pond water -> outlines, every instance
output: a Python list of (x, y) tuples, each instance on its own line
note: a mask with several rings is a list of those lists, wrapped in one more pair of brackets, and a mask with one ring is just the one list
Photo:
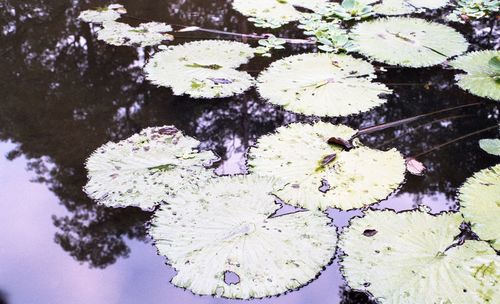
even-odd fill
[[(115, 209), (98, 206), (81, 191), (87, 180), (84, 162), (91, 152), (108, 141), (119, 141), (149, 126), (172, 125), (201, 141), (201, 148), (215, 151), (222, 159), (217, 174), (245, 173), (245, 152), (260, 136), (288, 123), (300, 121), (309, 122), (317, 119), (287, 112), (260, 99), (255, 89), (232, 98), (201, 100), (172, 95), (170, 89), (156, 87), (144, 79), (142, 68), (152, 52), (150, 48), (114, 47), (97, 40), (90, 26), (76, 19), (82, 10), (100, 6), (102, 1), (11, 0), (0, 2), (0, 55), (0, 303), (231, 303), (236, 301), (196, 295), (168, 284), (174, 272), (157, 253), (146, 233), (145, 224), (152, 214), (135, 208)], [(493, 129), (438, 149), (419, 158), (429, 170), (424, 176), (409, 176), (399, 191), (374, 207), (406, 210), (425, 204), (435, 213), (456, 208), (455, 199), (457, 188), (476, 171), (496, 164), (499, 160), (479, 149), (478, 139), (499, 137), (499, 130)], [(417, 69), (386, 67), (387, 71), (377, 73), (378, 79), (394, 90), (387, 103), (363, 114), (323, 120), (359, 128), (397, 120), (453, 106), (485, 101), (458, 88), (454, 80), (455, 71), (438, 67)], [(395, 147), (406, 156), (415, 155), (466, 134), (497, 124), (500, 116), (499, 107), (492, 101), (479, 105), (444, 113), (409, 124), (364, 136), (362, 140), (371, 147), (382, 148)], [(270, 32), (255, 27), (231, 7), (230, 1), (174, 0), (137, 0), (120, 2), (135, 17), (174, 24), (193, 25), (239, 33)], [(251, 303), (371, 303), (367, 296), (346, 287), (336, 260), (318, 278), (303, 288), (279, 297), (255, 300)], [(498, 48), (500, 36), (489, 28), (489, 21), (469, 25), (454, 25), (471, 43), (470, 50)], [(242, 68), (255, 76), (273, 61), (291, 54), (314, 50), (313, 46), (295, 45), (273, 52), (273, 58), (255, 58)], [(180, 35), (172, 44), (204, 38), (225, 39), (229, 36), (192, 32)], [(331, 210), (335, 225), (342, 227), (360, 211), (343, 212)], [(283, 37), (303, 38), (301, 33), (291, 25), (271, 32)], [(443, 10), (422, 16), (439, 21), (443, 21)], [(138, 21), (124, 19), (132, 24)]]

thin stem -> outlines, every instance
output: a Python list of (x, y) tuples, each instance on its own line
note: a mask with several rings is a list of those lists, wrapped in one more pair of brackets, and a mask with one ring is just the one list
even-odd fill
[[(223, 35), (228, 35), (233, 36), (250, 39), (265, 39), (270, 37), (266, 34), (261, 35), (253, 34), (246, 34), (242, 33), (230, 32), (214, 29), (204, 28), (195, 26), (196, 29), (192, 31), (206, 32)], [(287, 43), (294, 44), (315, 44), (316, 42), (312, 40), (306, 39), (283, 38)], [(150, 20), (145, 19), (129, 15), (130, 14), (125, 14), (121, 16), (132, 19), (145, 22), (150, 22)], [(185, 28), (194, 27), (190, 26), (179, 24), (170, 24), (178, 27)]]
[(359, 129), (359, 130), (353, 138), (363, 135), (368, 134), (379, 131), (389, 128), (398, 126), (407, 123), (412, 122), (419, 119), (437, 114), (454, 110), (483, 104), (482, 102), (478, 102), (474, 103), (447, 108), (428, 113), (423, 114), (408, 118), (392, 122), (382, 124), (368, 127)]
[(466, 138), (485, 132), (493, 129), (498, 128), (498, 125), (494, 125), (489, 127), (473, 132), (467, 134), (459, 137), (452, 140), (436, 146), (426, 151), (420, 153), (412, 157), (413, 158), (417, 158), (424, 155), (444, 147), (450, 144), (452, 144)]

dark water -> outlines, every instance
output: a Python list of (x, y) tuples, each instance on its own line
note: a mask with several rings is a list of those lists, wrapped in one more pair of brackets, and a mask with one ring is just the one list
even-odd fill
[[(80, 11), (102, 5), (102, 1), (32, 0), (28, 1), (0, 1), (0, 154), (0, 303), (228, 303), (233, 301), (196, 296), (168, 284), (174, 273), (156, 253), (145, 233), (145, 224), (152, 215), (134, 208), (112, 209), (97, 206), (80, 190), (87, 180), (83, 162), (93, 150), (109, 140), (117, 141), (150, 126), (172, 124), (202, 142), (202, 148), (215, 150), (223, 159), (218, 173), (245, 172), (245, 151), (260, 136), (290, 122), (316, 120), (286, 112), (259, 99), (254, 89), (238, 97), (203, 101), (171, 95), (170, 89), (153, 87), (145, 80), (141, 68), (153, 50), (109, 46), (97, 40), (90, 27), (76, 19)], [(494, 129), (439, 149), (420, 158), (429, 169), (424, 177), (410, 176), (398, 193), (380, 203), (379, 207), (400, 210), (426, 205), (434, 212), (456, 208), (454, 200), (457, 188), (474, 172), (495, 164), (498, 160), (480, 150), (477, 142), (480, 138), (500, 136)], [(452, 106), (484, 101), (457, 88), (454, 84), (454, 71), (440, 67), (421, 69), (387, 67), (387, 72), (379, 73), (379, 79), (395, 90), (388, 103), (365, 114), (327, 120), (356, 128), (400, 119)], [(482, 105), (446, 113), (424, 120), (364, 137), (364, 142), (376, 148), (396, 147), (408, 157), (463, 135), (499, 123), (499, 108), (491, 101)], [(255, 28), (231, 8), (230, 1), (182, 0), (135, 0), (122, 2), (131, 14), (144, 19), (247, 33), (265, 31)], [(313, 282), (300, 290), (279, 297), (252, 301), (258, 303), (370, 303), (366, 296), (347, 289), (335, 261)], [(469, 39), (472, 49), (490, 49), (498, 47), (499, 35), (490, 32), (490, 20), (472, 25), (454, 26)], [(290, 54), (314, 49), (296, 46), (276, 53), (273, 59), (256, 58), (243, 68), (255, 75), (272, 61)], [(330, 212), (336, 225), (343, 226), (356, 212), (334, 211)], [(186, 33), (174, 43), (197, 38), (228, 38), (211, 34)], [(289, 25), (276, 33), (288, 37), (302, 37)], [(441, 11), (424, 17), (443, 21)]]

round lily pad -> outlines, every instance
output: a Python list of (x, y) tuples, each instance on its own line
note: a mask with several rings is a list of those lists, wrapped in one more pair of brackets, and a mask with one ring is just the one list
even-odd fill
[(171, 87), (175, 95), (187, 94), (195, 98), (229, 97), (243, 92), (253, 85), (254, 80), (248, 73), (235, 70), (239, 66), (247, 62), (254, 54), (253, 48), (246, 44), (232, 41), (214, 40), (204, 40), (191, 42), (171, 47), (167, 50), (156, 53), (145, 66), (146, 76), (148, 80), (157, 85)]
[(164, 23), (153, 22), (143, 23), (136, 27), (133, 27), (124, 23), (112, 21), (103, 22), (103, 27), (97, 33), (97, 38), (109, 44), (117, 46), (129, 46), (138, 45), (142, 47), (148, 46), (157, 45), (166, 40), (173, 40), (173, 36), (166, 33), (172, 31), (172, 27)]
[(446, 6), (449, 2), (449, 0), (381, 0), (383, 1), (375, 0), (364, 0), (365, 3), (370, 4), (374, 4), (373, 9), (375, 13), (383, 15), (398, 15), (409, 14), (422, 11), (426, 9), (437, 9)]
[(371, 81), (376, 77), (374, 67), (366, 61), (347, 55), (340, 55), (321, 53), (311, 53), (287, 57), (275, 62), (258, 77), (258, 89), (261, 96), (274, 104), (281, 105), (287, 110), (308, 115), (327, 116), (343, 116), (369, 110), (386, 102), (387, 101), (379, 96), (383, 94), (389, 94), (393, 92), (383, 84)]
[(249, 175), (245, 176), (217, 177), (194, 191), (181, 193), (168, 204), (163, 206), (155, 214), (150, 231), (160, 254), (166, 257), (177, 272), (171, 282), (175, 285), (189, 290), (196, 294), (241, 299), (259, 298), (276, 295), (299, 288), (311, 282), (333, 258), (337, 236), (335, 228), (329, 225), (330, 221), (324, 214), (316, 211), (303, 211), (276, 216), (273, 215), (280, 207), (271, 193), (276, 185), (273, 179)]
[(351, 34), (353, 41), (358, 47), (358, 51), (372, 59), (390, 64), (412, 67), (426, 67), (442, 63), (450, 57), (461, 54), (467, 50), (468, 44), (464, 37), (451, 27), (417, 18), (395, 17), (377, 19), (373, 21), (363, 22), (354, 27)]
[(496, 250), (500, 251), (500, 165), (495, 166), (482, 170), (476, 173), (471, 177), (467, 179), (463, 186), (459, 190), (459, 194), (460, 210), (466, 220), (471, 223), (473, 231), (483, 240), (489, 241)]
[(487, 50), (468, 53), (450, 62), (451, 66), (457, 69), (465, 71), (468, 74), (461, 74), (457, 76), (458, 81), (457, 83), (462, 89), (466, 90), (475, 95), (482, 97), (500, 101), (500, 51)]
[(139, 133), (117, 143), (110, 142), (97, 149), (88, 159), (86, 165), (89, 180), (84, 189), (87, 194), (101, 204), (111, 207), (117, 207), (136, 206), (143, 209), (151, 209), (158, 203), (169, 200), (179, 192), (188, 189), (198, 182), (207, 180), (214, 175), (203, 166), (216, 158), (212, 152), (200, 152), (197, 148), (199, 141), (184, 135), (173, 126), (164, 126), (144, 129)]
[(318, 122), (313, 125), (298, 123), (278, 128), (274, 134), (263, 136), (258, 140), (256, 146), (250, 149), (248, 163), (250, 171), (260, 175), (276, 177), (287, 184), (274, 192), (280, 199), (289, 204), (302, 207), (310, 210), (319, 209), (324, 210), (331, 207), (345, 210), (362, 207), (381, 201), (397, 189), (404, 180), (405, 172), (405, 161), (399, 152), (394, 149), (383, 151), (369, 148), (357, 143), (350, 150), (334, 142), (349, 139), (357, 132), (347, 126)]
[(500, 138), (495, 138), (497, 139), (481, 139), (479, 142), (480, 147), (485, 151), (490, 154), (500, 156)]
[(94, 10), (88, 10), (82, 11), (77, 18), (85, 22), (90, 23), (100, 24), (104, 22), (117, 20), (118, 19), (126, 12), (125, 8), (119, 4), (111, 4), (109, 6)]
[(245, 0), (233, 0), (233, 8), (242, 14), (250, 18), (250, 20), (256, 23), (256, 26), (264, 27), (277, 28), (292, 21), (297, 21), (305, 14), (300, 12), (300, 8), (304, 8), (313, 11), (317, 11), (329, 2), (326, 0), (255, 0), (251, 1)]
[(408, 304), (449, 303), (491, 304), (500, 302), (500, 293), (498, 287), (500, 276), (500, 256), (484, 241), (467, 240), (461, 245), (455, 238), (460, 232), (461, 216), (457, 213), (445, 213), (435, 216), (422, 211), (414, 211), (399, 213), (391, 211), (368, 211), (364, 217), (351, 219), (351, 223), (340, 236), (339, 247), (343, 252), (340, 263), (348, 284), (352, 289), (369, 292), (379, 304), (391, 303)]

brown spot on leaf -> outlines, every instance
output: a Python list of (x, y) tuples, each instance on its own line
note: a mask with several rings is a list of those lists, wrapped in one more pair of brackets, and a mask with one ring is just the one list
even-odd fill
[(371, 237), (377, 234), (378, 232), (377, 230), (373, 229), (366, 229), (363, 233), (363, 235), (367, 237)]
[(331, 145), (335, 145), (340, 146), (347, 150), (354, 148), (353, 144), (348, 140), (338, 137), (332, 137), (327, 140), (327, 143)]

